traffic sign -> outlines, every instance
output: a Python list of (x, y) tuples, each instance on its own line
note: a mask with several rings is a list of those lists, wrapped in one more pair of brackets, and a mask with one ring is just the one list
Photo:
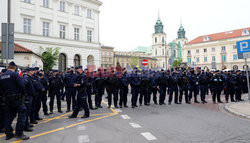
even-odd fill
[(250, 38), (249, 40), (237, 41), (237, 45), (238, 59), (249, 58), (250, 58)]
[(147, 66), (148, 65), (148, 61), (145, 59), (143, 60), (142, 61), (142, 65)]

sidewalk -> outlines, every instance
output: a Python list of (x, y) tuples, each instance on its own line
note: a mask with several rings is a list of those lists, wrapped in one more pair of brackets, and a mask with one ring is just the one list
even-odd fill
[(250, 119), (250, 101), (248, 101), (248, 96), (249, 95), (245, 94), (244, 93), (243, 98), (246, 101), (240, 102), (234, 102), (225, 104), (224, 109), (228, 112), (235, 115), (249, 119)]

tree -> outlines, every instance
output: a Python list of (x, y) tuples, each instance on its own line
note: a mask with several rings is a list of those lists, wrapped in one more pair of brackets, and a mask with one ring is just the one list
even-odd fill
[(131, 59), (129, 63), (132, 70), (134, 67), (138, 67), (139, 65), (139, 57), (137, 57), (133, 55), (132, 54)]
[(40, 56), (42, 57), (43, 61), (43, 67), (44, 71), (48, 71), (53, 68), (53, 66), (57, 65), (56, 64), (57, 59), (58, 61), (59, 55), (59, 48), (45, 48), (45, 49), (41, 47), (40, 46), (41, 52)]
[(175, 67), (177, 67), (181, 65), (182, 61), (182, 59), (178, 60), (174, 60), (173, 65)]

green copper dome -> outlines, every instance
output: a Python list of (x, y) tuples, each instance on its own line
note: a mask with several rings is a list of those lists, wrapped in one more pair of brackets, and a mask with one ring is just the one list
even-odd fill
[(163, 27), (164, 27), (161, 21), (159, 16), (158, 15), (158, 19), (155, 25), (155, 33), (163, 33)]
[(182, 25), (183, 24), (181, 24), (179, 29), (177, 33), (178, 35), (178, 39), (185, 38), (186, 38), (185, 35), (185, 31)]

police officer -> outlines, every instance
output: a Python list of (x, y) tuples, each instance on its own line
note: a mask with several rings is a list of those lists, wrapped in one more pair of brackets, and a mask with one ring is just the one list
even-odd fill
[(85, 76), (87, 76), (87, 88), (86, 90), (87, 94), (87, 98), (89, 109), (93, 110), (97, 109), (93, 107), (92, 99), (93, 89), (94, 77), (93, 72), (90, 72), (87, 67), (84, 71)]
[(114, 71), (113, 68), (112, 70), (109, 74), (109, 77), (107, 79), (107, 83), (106, 87), (108, 95), (108, 108), (110, 108), (112, 103), (112, 97), (113, 95), (114, 107), (117, 108), (118, 108), (117, 101), (118, 103), (118, 90), (119, 88), (117, 76)]
[(158, 81), (154, 71), (152, 71), (150, 72), (149, 83), (149, 104), (150, 102), (151, 94), (153, 94), (153, 100), (154, 104), (158, 104), (157, 101), (157, 95), (156, 97), (157, 93), (157, 88), (158, 84), (157, 80)]
[[(4, 122), (5, 124), (4, 115), (4, 106), (5, 104), (3, 100), (3, 96), (4, 90), (0, 90), (0, 122), (1, 120), (0, 125), (0, 133), (3, 133), (4, 131)], [(0, 77), (4, 72), (8, 71), (6, 69), (2, 69), (1, 74), (0, 72)]]
[(173, 72), (171, 76), (169, 78), (169, 97), (168, 104), (171, 105), (173, 96), (173, 92), (175, 92), (174, 100), (175, 104), (179, 104), (178, 99), (178, 77), (179, 79), (178, 74), (179, 73)]
[(131, 101), (132, 105), (132, 108), (138, 107), (137, 104), (138, 96), (141, 82), (140, 77), (139, 73), (138, 75), (138, 69), (136, 67), (133, 69), (133, 73), (131, 73), (130, 78), (131, 91), (132, 95)]
[(217, 102), (222, 103), (224, 102), (222, 102), (220, 97), (223, 86), (223, 80), (219, 72), (220, 71), (215, 71), (215, 75), (211, 78), (211, 83), (213, 94), (212, 99), (213, 97), (213, 103), (216, 104), (216, 100), (217, 98)]
[(120, 100), (119, 104), (121, 109), (123, 105), (125, 108), (128, 108), (127, 103), (127, 99), (128, 89), (129, 81), (128, 77), (129, 79), (127, 72), (125, 68), (123, 70), (122, 77), (120, 79)]
[(139, 103), (141, 107), (143, 99), (144, 97), (144, 105), (149, 106), (149, 96), (148, 98), (149, 94), (148, 90), (149, 88), (149, 77), (147, 73), (145, 73), (147, 72), (143, 70), (141, 75), (141, 79), (140, 92)]
[(90, 113), (89, 114), (89, 110), (87, 102), (87, 95), (86, 90), (87, 78), (84, 74), (82, 68), (82, 66), (78, 66), (80, 67), (76, 67), (76, 69), (78, 76), (74, 84), (74, 86), (77, 90), (77, 99), (76, 106), (71, 116), (68, 117), (71, 118), (76, 118), (80, 110), (80, 108), (83, 108), (85, 112), (84, 116), (80, 117), (83, 118), (88, 118)]
[(169, 81), (168, 77), (170, 76), (166, 75), (166, 74), (164, 70), (162, 69), (158, 76), (158, 81), (160, 92), (159, 105), (165, 105), (166, 92), (166, 88), (168, 85), (168, 79)]
[(179, 92), (180, 93), (179, 96), (179, 103), (182, 104), (183, 92), (185, 96), (185, 102), (188, 104), (190, 104), (188, 96), (188, 88), (189, 80), (187, 76), (185, 71), (182, 71), (181, 75), (178, 80)]
[(71, 101), (72, 103), (72, 109), (74, 109), (76, 105), (76, 88), (74, 88), (74, 83), (77, 77), (78, 76), (74, 73), (74, 69), (72, 68), (69, 69), (71, 70), (67, 71), (69, 72), (65, 74), (64, 82), (65, 86), (66, 97), (67, 105), (67, 111), (65, 112), (70, 112), (71, 106)]
[(236, 75), (232, 75), (232, 71), (229, 71), (226, 80), (225, 78), (226, 85), (225, 83), (226, 89), (225, 97), (227, 104), (228, 102), (229, 98), (229, 94), (230, 96), (231, 102), (235, 102), (234, 97), (236, 82)]
[(42, 76), (38, 70), (35, 75), (33, 77), (33, 84), (35, 88), (35, 98), (34, 102), (33, 106), (34, 104), (33, 110), (34, 108), (34, 115), (33, 115), (35, 120), (41, 120), (43, 119), (39, 117), (39, 113), (41, 106), (42, 98), (41, 96), (44, 91), (45, 93), (45, 89), (39, 77), (40, 76)]
[(48, 113), (47, 98), (48, 88), (49, 85), (48, 80), (46, 76), (42, 70), (39, 75), (40, 80), (45, 90), (45, 91), (41, 93), (41, 98), (43, 110), (44, 115), (46, 116), (50, 115)]
[(24, 96), (26, 93), (25, 86), (23, 81), (19, 74), (15, 72), (16, 68), (16, 64), (14, 62), (10, 62), (7, 68), (7, 71), (1, 75), (0, 80), (0, 90), (4, 91), (3, 95), (5, 104), (4, 106), (5, 124), (5, 128), (6, 140), (8, 140), (14, 137), (13, 130), (11, 126), (13, 121), (16, 116), (17, 113), (18, 115), (16, 127), (15, 137), (18, 138), (25, 140), (29, 139), (29, 137), (23, 134), (24, 126), (26, 118), (26, 108), (24, 104)]
[(199, 76), (199, 80), (200, 94), (201, 100), (203, 104), (207, 103), (206, 99), (205, 101), (206, 93), (205, 95), (207, 83), (208, 79), (206, 74), (205, 76), (205, 72), (203, 70)]
[(26, 69), (27, 73), (28, 74), (24, 74), (23, 78), (27, 93), (25, 101), (25, 105), (27, 110), (26, 115), (25, 130), (28, 131), (32, 131), (30, 123), (35, 124), (37, 123), (34, 118), (33, 113), (32, 107), (35, 94), (35, 89), (33, 85), (33, 81), (32, 77), (33, 79), (34, 69), (32, 68), (28, 68)]
[(94, 85), (95, 95), (96, 93), (95, 98), (95, 102), (96, 108), (104, 108), (101, 105), (102, 97), (104, 93), (105, 79), (104, 74), (103, 74), (101, 69), (98, 69), (98, 72), (93, 76), (95, 77), (94, 80)]
[(191, 102), (192, 96), (193, 94), (194, 96), (194, 101), (195, 103), (199, 103), (197, 99), (198, 92), (199, 88), (198, 89), (199, 83), (198, 78), (196, 74), (194, 73), (194, 69), (192, 69), (190, 70), (189, 81), (189, 102)]
[(61, 83), (62, 85), (62, 80), (60, 76), (58, 74), (58, 70), (53, 70), (53, 74), (49, 79), (49, 90), (50, 104), (49, 102), (50, 108), (50, 114), (53, 114), (54, 103), (54, 99), (56, 95), (57, 103), (57, 108), (59, 113), (62, 113), (61, 106), (61, 102), (60, 87)]
[(241, 101), (245, 101), (241, 99), (242, 90), (243, 84), (243, 80), (242, 75), (240, 70), (237, 71), (236, 86), (235, 90), (236, 100), (237, 102)]

